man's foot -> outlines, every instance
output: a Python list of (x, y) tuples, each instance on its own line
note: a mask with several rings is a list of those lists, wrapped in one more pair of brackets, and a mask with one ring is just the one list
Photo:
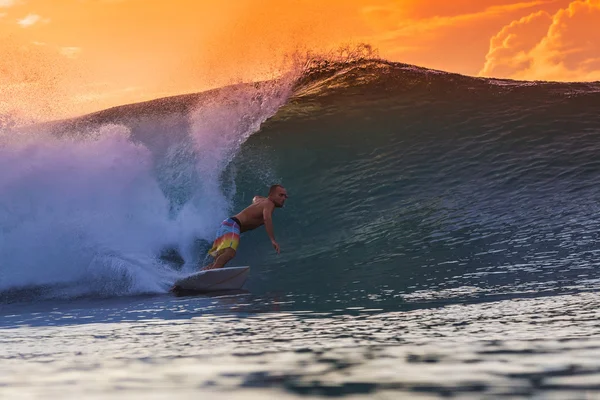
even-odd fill
[(181, 291), (181, 287), (178, 285), (174, 285), (168, 290), (171, 292), (177, 293), (177, 292)]

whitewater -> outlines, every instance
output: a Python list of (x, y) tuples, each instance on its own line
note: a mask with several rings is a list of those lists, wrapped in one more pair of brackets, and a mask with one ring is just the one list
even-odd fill
[[(32, 127), (20, 131), (6, 130), (2, 136), (0, 189), (2, 193), (0, 221), (3, 228), (0, 249), (1, 269), (0, 290), (31, 289), (47, 297), (100, 296), (164, 292), (180, 274), (196, 270), (202, 259), (195, 246), (196, 241), (213, 239), (214, 227), (230, 212), (232, 193), (235, 189), (233, 182), (223, 182), (223, 173), (242, 144), (269, 117), (273, 115), (290, 94), (289, 86), (280, 81), (267, 84), (227, 87), (187, 101), (186, 110), (165, 115), (161, 112), (146, 116), (137, 110), (121, 116), (119, 110), (113, 110), (108, 122), (96, 122), (97, 114), (78, 120)], [(160, 254), (174, 252), (185, 265), (175, 269), (161, 261)]]
[[(600, 285), (599, 250), (600, 144), (600, 83), (523, 82), (469, 77), (376, 59), (336, 61), (319, 59), (277, 80), (243, 84), (112, 108), (72, 119), (27, 125), (4, 123), (0, 130), (0, 394), (4, 397), (156, 398), (201, 395), (213, 398), (317, 398), (335, 396), (358, 398), (497, 398), (594, 398), (600, 396), (600, 354), (597, 291)], [(291, 198), (274, 216), (275, 234), (283, 252), (275, 254), (263, 229), (243, 234), (234, 264), (253, 267), (243, 292), (177, 297), (167, 292), (173, 281), (203, 266), (218, 224), (276, 183), (284, 184)]]

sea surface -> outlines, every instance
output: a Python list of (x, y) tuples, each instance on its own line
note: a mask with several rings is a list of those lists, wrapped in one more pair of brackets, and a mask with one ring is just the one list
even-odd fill
[[(352, 399), (524, 398), (547, 399), (600, 399), (600, 269), (597, 257), (600, 252), (600, 83), (523, 82), (469, 77), (376, 59), (313, 62), (274, 81), (244, 84), (113, 108), (73, 119), (26, 126), (3, 125), (0, 129), (0, 398), (128, 398), (303, 399), (341, 397)], [(275, 234), (282, 252), (276, 255), (263, 228), (243, 234), (235, 265), (251, 265), (249, 278), (241, 291), (179, 296), (167, 292), (174, 281), (209, 261), (205, 256), (220, 222), (236, 212), (275, 183), (285, 185), (291, 198), (274, 215)]]

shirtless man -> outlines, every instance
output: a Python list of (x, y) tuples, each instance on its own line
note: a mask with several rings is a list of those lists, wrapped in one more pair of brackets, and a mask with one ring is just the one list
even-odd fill
[(283, 206), (288, 196), (284, 187), (278, 184), (270, 187), (268, 197), (255, 196), (251, 205), (246, 208), (234, 216), (223, 221), (217, 233), (216, 238), (209, 253), (216, 260), (201, 270), (207, 270), (221, 268), (235, 256), (239, 242), (240, 234), (247, 231), (252, 230), (264, 224), (267, 233), (276, 252), (279, 254), (280, 250), (279, 246), (275, 239), (272, 221), (272, 215), (275, 208), (279, 208)]

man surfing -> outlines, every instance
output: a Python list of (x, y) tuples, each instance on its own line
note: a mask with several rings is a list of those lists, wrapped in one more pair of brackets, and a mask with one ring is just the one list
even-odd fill
[(282, 186), (277, 184), (270, 187), (269, 192), (267, 197), (257, 196), (253, 198), (252, 204), (234, 216), (228, 218), (222, 222), (217, 232), (215, 240), (212, 247), (208, 253), (214, 258), (213, 262), (201, 270), (208, 270), (222, 268), (235, 257), (240, 238), (240, 234), (264, 225), (267, 233), (276, 252), (279, 254), (280, 250), (279, 244), (275, 241), (272, 219), (272, 215), (275, 208), (282, 208), (288, 196), (286, 189)]

